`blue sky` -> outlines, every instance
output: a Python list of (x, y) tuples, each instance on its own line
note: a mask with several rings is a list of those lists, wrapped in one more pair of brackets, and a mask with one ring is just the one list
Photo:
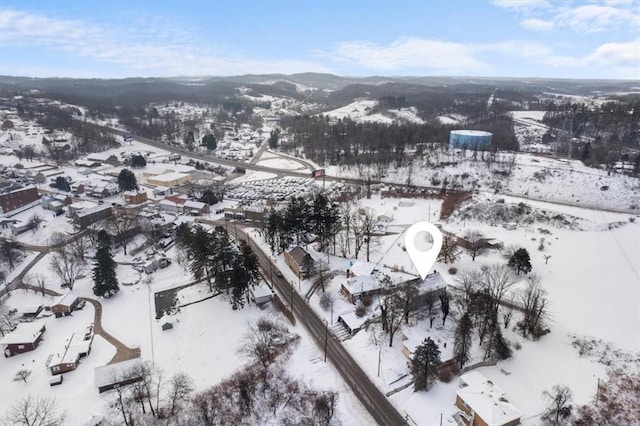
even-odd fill
[(407, 0), (403, 1), (357, 0), (166, 1), (158, 0), (137, 1), (3, 0), (0, 4), (0, 74), (10, 75), (74, 77), (191, 76), (275, 73), (322, 72), (353, 76), (384, 75), (425, 75), (640, 79), (640, 0)]

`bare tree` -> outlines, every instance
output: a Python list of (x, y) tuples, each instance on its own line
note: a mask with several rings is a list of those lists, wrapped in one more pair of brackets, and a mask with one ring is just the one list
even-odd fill
[(28, 220), (28, 225), (29, 223), (30, 227), (34, 233), (38, 230), (42, 221), (43, 221), (41, 217), (36, 213), (34, 213)]
[(350, 243), (352, 224), (352, 218), (354, 217), (355, 205), (350, 197), (346, 197), (339, 205), (339, 213), (342, 218), (342, 222), (344, 225), (344, 232), (345, 236), (343, 240), (346, 246), (346, 254), (350, 253)]
[[(156, 418), (158, 409), (157, 404), (159, 397), (158, 393), (162, 385), (162, 372), (155, 369), (151, 363), (147, 362), (143, 362), (135, 366), (129, 374), (135, 377), (139, 377), (142, 379), (132, 384), (134, 397), (135, 401), (140, 403), (143, 414), (146, 414), (145, 400), (148, 404), (152, 415)], [(156, 404), (154, 407), (154, 401)]]
[(366, 260), (369, 262), (372, 244), (375, 247), (377, 240), (374, 235), (375, 215), (375, 211), (370, 208), (361, 208), (353, 216), (352, 226), (354, 234), (355, 246), (355, 257), (357, 257), (363, 245), (366, 247)]
[(27, 379), (29, 378), (33, 371), (25, 369), (20, 369), (16, 374), (14, 378), (14, 381), (24, 380), (24, 383), (27, 383)]
[(333, 417), (338, 398), (338, 393), (331, 391), (324, 391), (317, 396), (314, 402), (313, 411), (314, 417), (318, 422), (319, 425), (325, 426), (329, 426)]
[(186, 374), (182, 372), (177, 372), (169, 381), (168, 399), (169, 409), (169, 413), (171, 417), (178, 413), (182, 404), (188, 401), (191, 394), (194, 390), (193, 380)]
[(381, 284), (381, 292), (379, 301), (381, 313), (380, 319), (381, 321), (383, 330), (389, 334), (389, 347), (392, 347), (393, 341), (393, 337), (401, 325), (405, 317), (406, 301), (403, 293), (393, 286), (389, 277), (385, 276)]
[(480, 286), (481, 279), (480, 272), (473, 270), (463, 270), (458, 275), (457, 281), (460, 285), (457, 287), (458, 293), (458, 297), (455, 299), (460, 313), (467, 312), (469, 308), (470, 301), (473, 294)]
[(263, 375), (263, 379), (266, 383), (268, 367), (275, 359), (280, 340), (277, 336), (283, 332), (282, 327), (262, 317), (258, 322), (250, 327), (248, 332), (240, 349), (240, 353), (244, 355), (249, 359), (259, 365), (262, 369)]
[(50, 265), (51, 269), (60, 279), (63, 285), (72, 289), (76, 281), (84, 277), (84, 274), (87, 269), (87, 264), (68, 247), (63, 247), (51, 256)]
[(86, 262), (86, 255), (91, 246), (90, 241), (88, 237), (83, 235), (83, 236), (73, 239), (69, 242), (68, 247), (72, 254), (83, 262)]
[(8, 424), (19, 426), (59, 426), (64, 424), (66, 417), (66, 412), (59, 412), (56, 400), (52, 398), (34, 397), (29, 395), (17, 401), (13, 406), (8, 409), (6, 417)]
[(134, 426), (132, 399), (130, 386), (120, 384), (121, 378), (114, 375), (111, 382), (118, 383), (114, 386), (115, 396), (115, 401), (113, 405), (116, 410), (121, 414), (124, 421), (125, 426)]
[(519, 324), (522, 332), (525, 337), (530, 333), (537, 335), (542, 327), (548, 315), (548, 302), (546, 296), (546, 292), (541, 286), (539, 276), (533, 274), (527, 278), (527, 286), (522, 293), (521, 298), (521, 303), (523, 310), (523, 320)]
[(10, 308), (5, 304), (3, 299), (0, 299), (0, 334), (4, 337), (6, 332), (7, 334), (14, 329), (18, 322), (14, 320)]
[(549, 403), (547, 411), (542, 417), (554, 424), (559, 424), (560, 420), (568, 418), (571, 414), (572, 391), (568, 386), (557, 384), (559, 385), (554, 385), (551, 391), (545, 390), (542, 395)]
[(453, 263), (458, 260), (461, 252), (457, 244), (456, 238), (448, 235), (444, 236), (441, 249), (438, 255), (438, 261), (445, 263)]
[(127, 254), (127, 246), (133, 237), (137, 229), (139, 229), (139, 223), (137, 215), (135, 212), (124, 209), (119, 209), (116, 214), (112, 215), (107, 222), (107, 228), (114, 237), (114, 241), (119, 241), (120, 246), (122, 247), (125, 255)]
[(474, 262), (476, 257), (484, 252), (487, 248), (486, 241), (480, 232), (476, 230), (470, 230), (465, 233), (464, 238), (466, 241), (466, 249)]
[(494, 264), (487, 266), (482, 266), (480, 274), (482, 291), (490, 298), (491, 308), (493, 313), (493, 317), (497, 318), (498, 310), (499, 306), (508, 290), (515, 284), (517, 283), (518, 279), (511, 269), (506, 265)]
[(46, 285), (46, 281), (45, 277), (40, 274), (27, 274), (22, 280), (24, 284), (30, 285), (39, 290), (44, 298), (45, 295)]
[(14, 269), (16, 265), (22, 258), (24, 254), (18, 242), (11, 239), (4, 239), (0, 241), (0, 260), (7, 263), (10, 271)]

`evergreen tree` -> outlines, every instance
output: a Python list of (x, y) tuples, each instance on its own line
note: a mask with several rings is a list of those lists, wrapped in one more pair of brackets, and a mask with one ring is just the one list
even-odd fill
[(56, 176), (55, 184), (54, 184), (56, 188), (62, 191), (69, 192), (70, 190), (70, 186), (68, 182), (64, 177), (60, 176), (58, 176), (57, 178)]
[(184, 139), (184, 143), (186, 147), (190, 152), (194, 149), (195, 139), (193, 132), (194, 131), (189, 130), (187, 134), (185, 135)]
[(514, 252), (507, 265), (511, 268), (518, 274), (522, 273), (526, 274), (532, 271), (532, 267), (530, 261), (530, 257), (528, 252), (525, 248), (521, 248)]
[(269, 148), (274, 149), (277, 147), (279, 140), (279, 135), (277, 131), (273, 130), (272, 130), (270, 134), (269, 141), (268, 140), (269, 146)]
[(470, 352), (472, 344), (472, 337), (473, 327), (469, 313), (465, 312), (459, 321), (455, 331), (454, 354), (460, 363), (460, 370), (470, 358)]
[(207, 134), (202, 138), (202, 142), (201, 145), (206, 146), (207, 150), (211, 151), (216, 149), (217, 148), (217, 144), (215, 136), (212, 134)]
[(243, 308), (244, 304), (244, 300), (247, 290), (251, 287), (255, 286), (259, 279), (258, 260), (250, 245), (245, 240), (241, 240), (239, 246), (240, 253), (236, 258), (233, 265), (233, 269), (231, 273), (230, 284), (232, 289), (231, 300), (233, 309)]
[(212, 255), (210, 261), (210, 267), (213, 271), (213, 275), (215, 279), (215, 285), (218, 290), (228, 290), (230, 287), (230, 276), (237, 256), (237, 252), (233, 245), (225, 228), (221, 226), (218, 226), (214, 229), (211, 250)]
[(493, 336), (494, 342), (494, 350), (495, 354), (499, 359), (503, 360), (508, 358), (513, 354), (502, 334), (500, 327), (498, 326), (495, 331)]
[(195, 280), (206, 279), (209, 284), (211, 292), (213, 289), (213, 285), (212, 281), (213, 273), (211, 259), (213, 251), (213, 236), (205, 229), (202, 226), (198, 225), (191, 230), (184, 231), (182, 238), (179, 240), (186, 250), (186, 257), (190, 262), (189, 267)]
[(131, 167), (135, 168), (139, 168), (146, 167), (147, 163), (146, 160), (143, 155), (136, 154), (131, 157)]
[(436, 343), (428, 336), (415, 350), (413, 359), (412, 360), (412, 372), (414, 376), (414, 389), (417, 391), (429, 389), (433, 381), (438, 374), (438, 368), (441, 362), (440, 357), (440, 351)]
[(116, 274), (116, 263), (111, 252), (111, 239), (107, 231), (101, 230), (98, 235), (98, 247), (96, 251), (96, 259), (93, 270), (93, 282), (94, 280), (93, 290), (94, 294), (99, 297), (110, 297), (116, 294), (119, 290), (118, 280)]
[(122, 169), (118, 177), (118, 184), (121, 191), (126, 191), (137, 190), (138, 186), (136, 178), (133, 172), (127, 169)]

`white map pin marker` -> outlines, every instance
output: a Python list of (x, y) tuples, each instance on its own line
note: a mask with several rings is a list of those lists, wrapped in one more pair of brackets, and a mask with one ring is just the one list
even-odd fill
[(442, 235), (439, 229), (434, 225), (428, 222), (417, 222), (406, 230), (404, 239), (406, 250), (416, 269), (423, 280), (426, 278), (437, 258), (442, 246)]

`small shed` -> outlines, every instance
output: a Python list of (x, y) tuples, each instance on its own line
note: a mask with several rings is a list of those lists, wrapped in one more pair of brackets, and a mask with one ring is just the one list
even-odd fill
[(77, 306), (79, 302), (78, 297), (70, 292), (68, 292), (58, 297), (51, 306), (51, 310), (57, 319), (58, 318), (70, 315)]
[(354, 336), (366, 323), (368, 317), (359, 317), (355, 314), (355, 310), (350, 312), (344, 313), (339, 316), (337, 321), (345, 327), (351, 336)]
[(161, 325), (163, 331), (167, 331), (168, 330), (173, 329), (173, 324), (169, 322), (166, 322)]
[(250, 290), (251, 299), (258, 305), (266, 303), (272, 300), (273, 295), (272, 291), (268, 288), (264, 286), (258, 286), (251, 289)]

